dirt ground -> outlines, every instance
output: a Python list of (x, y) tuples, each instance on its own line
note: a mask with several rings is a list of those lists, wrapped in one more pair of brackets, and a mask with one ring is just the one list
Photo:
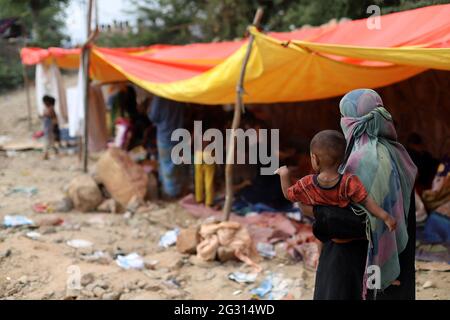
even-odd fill
[[(158, 246), (159, 237), (172, 227), (185, 227), (198, 222), (176, 203), (156, 203), (151, 211), (130, 217), (121, 214), (81, 213), (34, 213), (31, 207), (35, 203), (61, 199), (70, 180), (81, 173), (79, 159), (73, 155), (62, 155), (43, 162), (40, 151), (26, 151), (11, 155), (0, 151), (0, 222), (7, 215), (24, 215), (37, 222), (50, 217), (61, 217), (65, 222), (58, 226), (42, 226), (35, 230), (42, 235), (35, 241), (26, 236), (29, 229), (0, 227), (0, 299), (67, 299), (75, 296), (80, 299), (248, 299), (252, 296), (250, 289), (257, 287), (270, 272), (277, 274), (285, 279), (292, 298), (308, 300), (312, 298), (314, 283), (314, 272), (305, 269), (302, 264), (291, 260), (287, 255), (280, 254), (272, 260), (262, 260), (263, 271), (254, 283), (243, 284), (228, 280), (228, 274), (235, 271), (250, 272), (249, 268), (239, 262), (211, 263), (200, 262), (191, 256), (179, 254), (174, 247), (163, 249)], [(25, 95), (23, 89), (0, 96), (0, 136), (7, 136), (14, 139), (28, 139), (31, 135), (27, 124)], [(417, 299), (450, 299), (450, 273), (431, 269), (447, 268), (441, 265), (435, 268), (435, 264), (417, 262)], [(142, 271), (121, 269), (112, 258), (119, 253), (137, 252), (147, 261), (158, 260), (154, 269), (146, 269)], [(91, 240), (93, 247), (86, 249), (72, 249), (66, 242), (73, 239)], [(20, 193), (8, 194), (13, 187), (36, 187), (38, 192), (31, 196)], [(76, 274), (81, 274), (81, 289), (69, 290), (67, 285)], [(33, 109), (33, 131), (39, 130), (39, 121)], [(92, 253), (101, 250), (107, 255), (98, 259), (92, 258)]]

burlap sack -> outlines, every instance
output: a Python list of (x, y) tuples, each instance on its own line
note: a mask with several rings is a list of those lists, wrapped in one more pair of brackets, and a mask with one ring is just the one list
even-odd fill
[(140, 200), (144, 200), (147, 191), (148, 181), (148, 177), (143, 168), (132, 160), (125, 151), (117, 148), (110, 148), (102, 155), (97, 163), (96, 170), (96, 179), (105, 186), (105, 187), (114, 199), (124, 207), (126, 207), (129, 201), (135, 196)]
[(71, 199), (76, 210), (83, 212), (90, 212), (95, 211), (98, 205), (102, 202), (103, 198), (101, 192), (93, 178), (88, 175), (81, 175), (74, 178), (69, 184), (67, 193), (70, 199)]

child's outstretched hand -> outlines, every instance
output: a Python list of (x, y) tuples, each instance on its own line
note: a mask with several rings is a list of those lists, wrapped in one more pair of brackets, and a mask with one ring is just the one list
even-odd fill
[(396, 220), (392, 217), (388, 215), (388, 216), (385, 221), (384, 221), (390, 232), (394, 231), (396, 229), (397, 225), (397, 224)]
[(276, 170), (275, 170), (274, 174), (277, 174), (281, 176), (287, 174), (289, 171), (287, 167), (288, 166), (283, 166), (281, 167)]

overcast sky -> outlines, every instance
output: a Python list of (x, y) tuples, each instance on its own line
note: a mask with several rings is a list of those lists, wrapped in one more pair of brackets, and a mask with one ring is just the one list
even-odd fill
[[(87, 0), (71, 0), (68, 9), (66, 10), (67, 18), (66, 27), (67, 25), (67, 33), (72, 37), (72, 44), (79, 44), (85, 39), (86, 27), (86, 14)], [(128, 0), (97, 0), (99, 24), (111, 24), (115, 20), (121, 21), (128, 20), (132, 18), (123, 11), (130, 9)]]

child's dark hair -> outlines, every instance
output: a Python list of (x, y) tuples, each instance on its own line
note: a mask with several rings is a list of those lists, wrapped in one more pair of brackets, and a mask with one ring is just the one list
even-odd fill
[(47, 95), (46, 95), (45, 95), (42, 100), (43, 100), (44, 104), (47, 105), (54, 106), (55, 104), (56, 99), (51, 96)]
[(311, 141), (310, 146), (311, 152), (317, 155), (323, 167), (332, 167), (339, 166), (342, 162), (344, 158), (346, 146), (346, 141), (343, 134), (338, 131), (334, 130), (324, 130), (316, 134)]

